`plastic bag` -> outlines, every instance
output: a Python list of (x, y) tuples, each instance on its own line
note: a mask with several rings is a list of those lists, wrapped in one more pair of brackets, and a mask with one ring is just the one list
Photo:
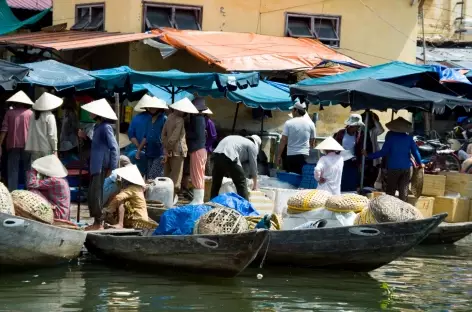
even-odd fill
[(291, 214), (286, 216), (283, 221), (283, 230), (289, 230), (293, 229), (310, 221), (316, 221), (320, 219), (324, 219), (327, 220), (327, 225), (324, 227), (335, 227), (348, 226), (353, 225), (356, 217), (356, 215), (354, 212), (344, 213), (337, 213), (329, 211), (324, 208), (320, 208), (314, 210), (298, 214)]
[(235, 209), (239, 212), (244, 216), (259, 216), (259, 213), (255, 209), (250, 202), (245, 199), (237, 194), (233, 193), (229, 193), (225, 194), (222, 194), (212, 199), (210, 202), (216, 203), (227, 207)]

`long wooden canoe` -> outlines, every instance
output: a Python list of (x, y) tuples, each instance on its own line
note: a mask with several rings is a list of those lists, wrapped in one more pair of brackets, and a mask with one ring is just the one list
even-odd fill
[(245, 269), (255, 258), (268, 235), (268, 230), (259, 230), (238, 234), (212, 235), (170, 235), (141, 237), (131, 236), (115, 236), (96, 234), (88, 234), (85, 245), (88, 251), (98, 257), (115, 264), (140, 264), (135, 267), (145, 267), (149, 270), (156, 271), (168, 268), (192, 270), (199, 273), (209, 272), (224, 276), (233, 277)]
[(472, 233), (472, 222), (456, 223), (449, 223), (443, 222), (428, 235), (421, 243), (421, 245), (447, 244), (452, 244), (464, 238)]
[(46, 267), (68, 262), (79, 256), (87, 234), (83, 231), (67, 229), (46, 224), (16, 216), (0, 213), (0, 266), (3, 270), (6, 267)]
[(275, 265), (332, 269), (365, 272), (374, 270), (396, 259), (417, 245), (427, 236), (446, 218), (447, 214), (441, 214), (431, 218), (414, 221), (398, 223), (387, 223), (342, 227), (295, 230), (271, 231), (268, 248), (262, 247), (258, 256), (263, 257), (266, 250), (264, 265)]

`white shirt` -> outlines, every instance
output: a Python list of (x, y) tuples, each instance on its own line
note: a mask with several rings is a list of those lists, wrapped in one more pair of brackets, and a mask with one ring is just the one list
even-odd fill
[(349, 135), (347, 131), (346, 129), (343, 137), (342, 144), (343, 148), (347, 151), (351, 152), (352, 155), (355, 155), (355, 148), (357, 136), (355, 135)]
[(310, 119), (305, 117), (309, 114), (305, 113), (305, 115), (301, 117), (295, 117), (285, 122), (283, 131), (282, 135), (287, 136), (288, 140), (287, 147), (287, 156), (296, 155), (304, 155), (308, 156), (310, 148), (310, 139), (315, 139), (316, 135), (316, 132), (314, 124)]
[(315, 173), (315, 178), (318, 182), (322, 178), (326, 179), (325, 183), (320, 183), (316, 189), (328, 191), (333, 195), (341, 195), (341, 182), (344, 163), (344, 160), (342, 156), (332, 152), (320, 158), (315, 168), (314, 175)]
[(40, 116), (37, 121), (34, 114), (31, 118), (25, 148), (26, 151), (42, 152), (50, 153), (57, 150), (57, 129), (55, 116), (49, 111), (45, 112), (41, 112)]

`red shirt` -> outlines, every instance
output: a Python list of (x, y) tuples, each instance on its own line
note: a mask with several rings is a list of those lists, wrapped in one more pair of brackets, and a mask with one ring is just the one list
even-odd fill
[(44, 176), (44, 179), (39, 179), (37, 171), (33, 169), (27, 172), (27, 188), (28, 190), (44, 197), (54, 208), (54, 218), (64, 220), (70, 220), (70, 190), (68, 182), (65, 178), (57, 178)]
[(4, 117), (3, 124), (2, 122), (1, 132), (7, 132), (6, 139), (6, 146), (7, 150), (14, 148), (24, 148), (26, 143), (30, 120), (33, 114), (32, 110), (24, 108), (14, 108), (7, 111)]

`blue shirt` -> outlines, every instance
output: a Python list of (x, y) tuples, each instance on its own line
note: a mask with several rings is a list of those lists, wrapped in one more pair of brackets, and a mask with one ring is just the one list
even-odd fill
[(368, 159), (376, 159), (382, 157), (387, 157), (387, 169), (409, 169), (412, 164), (410, 158), (412, 154), (418, 164), (421, 164), (421, 158), (416, 144), (411, 136), (405, 133), (401, 133), (389, 131), (385, 138), (385, 142), (381, 150), (368, 156)]
[(138, 114), (132, 119), (128, 129), (128, 135), (129, 139), (136, 138), (139, 144), (140, 144), (145, 136), (147, 126), (148, 122), (152, 119), (152, 116), (147, 112), (143, 112)]
[(103, 169), (109, 169), (113, 170), (117, 168), (119, 159), (119, 149), (114, 133), (112, 126), (106, 122), (94, 125), (93, 137), (91, 145), (90, 160), (90, 174), (92, 175), (101, 173)]
[(148, 122), (146, 126), (145, 137), (147, 142), (146, 151), (146, 156), (149, 158), (156, 158), (162, 156), (162, 144), (161, 135), (164, 124), (167, 120), (167, 116), (163, 113), (160, 113), (157, 117), (156, 121), (153, 123), (151, 118)]

